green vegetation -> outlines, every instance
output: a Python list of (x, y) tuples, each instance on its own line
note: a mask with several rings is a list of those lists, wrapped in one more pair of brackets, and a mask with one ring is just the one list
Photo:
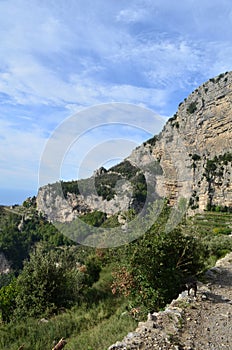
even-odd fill
[(197, 154), (193, 154), (192, 156), (192, 160), (195, 161), (199, 161), (201, 158), (201, 156)]
[[(112, 172), (120, 173), (122, 176), (127, 178), (128, 179), (129, 179), (135, 176), (138, 171), (139, 170), (128, 161), (126, 160), (111, 168), (110, 169), (109, 171)], [(149, 141), (148, 139), (147, 143)]]
[(54, 342), (56, 342), (60, 339), (61, 335), (68, 340), (67, 350), (75, 349), (80, 350), (86, 349), (93, 350), (100, 350), (107, 349), (109, 345), (121, 338), (128, 332), (133, 330), (136, 326), (135, 320), (128, 314), (123, 314), (125, 307), (122, 300), (118, 298), (110, 298), (98, 303), (89, 305), (85, 304), (60, 314), (49, 319), (48, 322), (41, 322), (37, 319), (29, 318), (22, 322), (10, 323), (0, 327), (0, 348), (3, 350), (13, 350), (18, 349), (20, 345), (25, 344), (24, 349), (29, 350), (33, 349), (38, 350), (42, 349), (49, 350), (53, 347)]
[(216, 79), (217, 84), (225, 75), (225, 73), (221, 73)]
[[(175, 113), (171, 118), (170, 117), (168, 121), (171, 122), (175, 121), (177, 118), (177, 113)], [(181, 105), (180, 103), (179, 107)]]
[(100, 211), (95, 210), (95, 211), (85, 214), (79, 218), (87, 224), (95, 227), (99, 227), (100, 226), (105, 222), (106, 218), (106, 214)]
[(143, 143), (144, 146), (148, 144), (152, 146), (154, 146), (156, 143), (158, 139), (158, 136), (154, 135), (156, 136), (154, 136)]
[[(63, 192), (64, 197), (67, 198), (68, 193), (80, 194), (89, 195), (96, 191), (97, 195), (108, 201), (114, 198), (118, 190), (116, 189), (118, 181), (126, 180), (130, 181), (133, 188), (133, 195), (135, 202), (135, 206), (138, 207), (138, 203), (140, 203), (140, 208), (146, 200), (147, 191), (146, 184), (146, 180), (140, 169), (132, 165), (129, 161), (126, 160), (113, 167), (106, 172), (98, 175), (93, 178), (81, 180), (74, 181), (66, 181), (68, 182), (61, 181), (61, 188)], [(153, 138), (147, 141), (148, 144), (152, 144), (156, 142), (156, 135)], [(93, 220), (89, 218), (93, 216), (91, 215), (87, 217), (82, 220), (88, 222)], [(93, 226), (100, 226), (97, 224), (93, 223)], [(53, 190), (56, 190), (54, 186)], [(100, 223), (101, 225), (104, 220)]]
[(68, 192), (73, 193), (77, 194), (76, 195), (80, 194), (79, 187), (79, 182), (75, 180), (71, 181), (61, 181), (61, 185), (63, 193), (65, 198), (67, 198), (67, 194)]
[[(72, 242), (65, 237), (50, 223), (33, 209), (26, 209), (18, 214), (2, 210), (1, 208), (0, 215), (0, 226), (1, 230), (0, 241), (0, 250), (11, 264), (11, 267), (18, 272), (23, 266), (23, 261), (29, 257), (29, 254), (33, 246), (38, 242), (42, 240), (54, 245), (55, 246), (69, 245)], [(21, 223), (21, 228), (18, 227)]]
[(193, 114), (197, 109), (197, 102), (191, 102), (188, 107), (187, 110), (188, 113)]
[[(215, 182), (216, 178), (217, 180), (217, 185), (223, 184), (222, 183), (222, 179), (225, 171), (229, 172), (228, 171), (225, 167), (230, 163), (232, 162), (232, 153), (227, 152), (223, 154), (222, 155), (216, 156), (212, 159), (208, 159), (206, 160), (205, 171), (203, 175), (206, 179), (208, 183), (208, 192), (210, 196), (209, 202), (207, 208), (207, 210), (215, 210), (220, 211), (219, 207), (215, 206), (213, 203), (213, 198)], [(224, 207), (224, 210), (221, 206), (221, 210), (226, 211), (231, 211), (231, 208), (228, 208)], [(229, 177), (227, 185), (229, 185), (230, 181)]]
[[(215, 211), (185, 219), (172, 231), (166, 230), (166, 224), (170, 214), (170, 207), (164, 206), (163, 210), (146, 234), (133, 242), (117, 248), (99, 249), (75, 245), (65, 238), (59, 239), (57, 230), (43, 218), (39, 216), (33, 207), (19, 208), (20, 215), (12, 214), (0, 207), (0, 222), (2, 231), (0, 251), (8, 254), (11, 259), (12, 272), (7, 276), (1, 276), (0, 283), (0, 349), (14, 350), (25, 344), (24, 350), (35, 349), (51, 350), (53, 343), (63, 337), (67, 338), (67, 350), (75, 349), (106, 350), (108, 346), (135, 328), (136, 321), (144, 319), (149, 311), (161, 309), (178, 294), (183, 280), (190, 275), (197, 275), (199, 279), (202, 273), (220, 257), (232, 250), (232, 243), (229, 235), (232, 229), (232, 214)], [(119, 225), (116, 215), (106, 219), (105, 214), (97, 211), (83, 216), (83, 220), (89, 224), (101, 227), (114, 227)], [(123, 214), (129, 220), (137, 214), (133, 209)], [(24, 209), (25, 222), (21, 232), (18, 228), (22, 214)], [(14, 261), (9, 249), (16, 253), (17, 259)], [(39, 321), (46, 316), (47, 321)], [(137, 172), (135, 177), (141, 175)]]
[(224, 256), (228, 252), (232, 251), (232, 240), (228, 235), (232, 233), (232, 214), (228, 213), (212, 212), (207, 212), (204, 214), (198, 214), (194, 216), (191, 220), (191, 222), (201, 239), (203, 243), (207, 249), (207, 255), (206, 266), (208, 267), (215, 264), (216, 260)]
[(117, 181), (124, 179), (123, 178), (120, 174), (116, 173), (105, 173), (107, 174), (102, 174), (96, 177), (95, 180), (95, 187), (98, 195), (103, 197), (103, 199), (110, 200), (113, 198), (116, 193), (115, 187), (117, 183)]

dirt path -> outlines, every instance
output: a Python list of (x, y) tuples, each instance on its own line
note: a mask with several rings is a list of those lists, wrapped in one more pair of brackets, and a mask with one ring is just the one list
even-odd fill
[(207, 284), (198, 283), (198, 288), (197, 297), (189, 297), (185, 291), (163, 311), (149, 315), (147, 322), (140, 322), (137, 329), (133, 332), (129, 333), (122, 341), (111, 346), (108, 350), (149, 350), (153, 349), (162, 350), (232, 350), (232, 252), (224, 258), (218, 261), (215, 267), (214, 267), (207, 272)]
[(204, 285), (200, 286), (197, 301), (194, 302), (190, 308), (186, 308), (183, 317), (183, 324), (180, 333), (180, 341), (184, 348), (185, 349), (192, 349), (201, 350), (199, 349), (221, 350), (225, 349), (232, 350), (232, 254), (228, 254), (224, 259), (219, 260), (215, 267), (208, 272), (207, 277), (209, 281), (208, 288)]

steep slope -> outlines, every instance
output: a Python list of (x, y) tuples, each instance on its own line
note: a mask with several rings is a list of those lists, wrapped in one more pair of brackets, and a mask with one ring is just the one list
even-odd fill
[(140, 164), (150, 163), (152, 159), (158, 161), (163, 171), (163, 175), (159, 176), (155, 176), (156, 182), (156, 190), (159, 195), (168, 197), (173, 203), (181, 196), (190, 199), (190, 204), (193, 209), (199, 208), (201, 210), (205, 209), (207, 205), (232, 206), (232, 178), (231, 174), (232, 148), (232, 73), (227, 73), (210, 80), (194, 91), (184, 102), (180, 104), (177, 113), (168, 121), (160, 135), (144, 144), (141, 148), (134, 151), (128, 159), (133, 163)]
[(134, 150), (128, 158), (118, 166), (108, 170), (101, 169), (95, 173), (93, 177), (87, 180), (75, 181), (69, 183), (57, 184), (45, 186), (39, 189), (37, 200), (37, 209), (46, 214), (49, 220), (62, 222), (71, 221), (76, 217), (97, 210), (104, 212), (109, 216), (118, 213), (124, 212), (130, 208), (134, 208), (137, 212), (141, 209), (147, 196), (149, 201), (166, 197), (173, 206), (181, 198), (186, 198), (190, 210), (202, 211), (207, 208), (214, 207), (227, 209), (232, 207), (232, 78), (232, 72), (227, 72), (206, 82), (191, 94), (180, 104), (177, 112), (166, 124), (161, 133)]

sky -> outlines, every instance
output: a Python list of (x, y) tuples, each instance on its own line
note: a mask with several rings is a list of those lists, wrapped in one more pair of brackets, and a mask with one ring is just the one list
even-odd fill
[[(36, 195), (39, 185), (54, 177), (49, 175), (56, 153), (50, 154), (51, 139), (62, 149), (59, 160), (59, 171), (54, 175), (66, 180), (92, 175), (95, 166), (109, 165), (128, 156), (131, 150), (160, 130), (165, 121), (175, 113), (179, 103), (198, 86), (209, 79), (223, 72), (232, 70), (232, 6), (230, 0), (184, 0), (180, 1), (166, 0), (66, 0), (0, 0), (0, 204), (11, 204), (20, 203), (29, 196)], [(156, 124), (153, 128), (147, 127), (152, 113)], [(122, 109), (126, 120), (118, 116)], [(74, 128), (73, 115), (78, 127)], [(51, 165), (44, 167), (45, 160)], [(97, 157), (100, 151), (101, 157)]]

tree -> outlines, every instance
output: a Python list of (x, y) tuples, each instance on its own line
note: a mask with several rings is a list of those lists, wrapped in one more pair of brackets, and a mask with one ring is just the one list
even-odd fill
[(165, 306), (165, 304), (178, 295), (181, 286), (186, 278), (196, 274), (201, 271), (204, 265), (204, 258), (205, 251), (202, 244), (191, 234), (186, 233), (183, 224), (170, 231), (165, 229), (166, 222), (169, 216), (169, 212), (168, 208), (164, 208), (159, 218), (145, 235), (132, 244), (129, 252), (118, 271), (116, 271), (113, 285), (114, 291), (122, 291), (122, 293), (130, 298), (131, 305), (143, 308), (146, 314), (150, 310), (158, 309)]
[(70, 307), (74, 302), (78, 300), (79, 294), (85, 283), (86, 276), (85, 271), (81, 271), (76, 268), (73, 259), (69, 259), (66, 252), (61, 249), (50, 249), (48, 246), (40, 245), (35, 250), (30, 256), (30, 260), (25, 262), (23, 270), (17, 280), (17, 288), (18, 292), (16, 298), (16, 311), (15, 313), (17, 317), (31, 316), (36, 317), (41, 315), (48, 316), (58, 311), (62, 307)]
[(17, 293), (16, 282), (14, 279), (9, 285), (5, 286), (0, 289), (0, 305), (1, 317), (3, 322), (9, 322), (13, 315), (15, 307), (15, 301)]

